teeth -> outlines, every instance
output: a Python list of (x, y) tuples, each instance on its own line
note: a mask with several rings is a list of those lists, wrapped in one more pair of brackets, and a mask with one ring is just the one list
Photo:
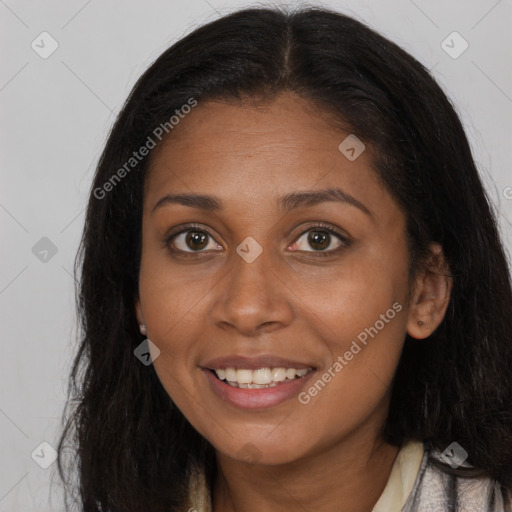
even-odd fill
[(272, 370), (272, 380), (276, 382), (281, 382), (285, 380), (286, 378), (286, 369), (282, 368), (275, 368), (273, 369)]
[(215, 372), (220, 380), (224, 380), (232, 386), (247, 389), (258, 389), (272, 387), (279, 383), (302, 377), (308, 373), (308, 369), (280, 368), (260, 368), (255, 370), (227, 368), (225, 369), (216, 369)]
[(236, 381), (240, 384), (249, 384), (253, 382), (253, 372), (250, 370), (244, 369), (240, 369), (236, 371)]
[(272, 372), (270, 368), (261, 368), (251, 372), (252, 374), (253, 383), (262, 385), (264, 384), (268, 384), (272, 382)]
[(286, 370), (286, 377), (289, 379), (294, 379), (296, 375), (296, 370), (291, 368), (287, 369)]
[(277, 384), (273, 382), (267, 385), (251, 384), (239, 384), (235, 382), (231, 382), (227, 381), (227, 385), (228, 384), (233, 387), (243, 388), (248, 389), (260, 389), (264, 388), (275, 387)]
[[(228, 381), (232, 382), (236, 382), (237, 380), (237, 372), (235, 369), (231, 368), (227, 368), (225, 371), (225, 379)], [(217, 371), (217, 375), (220, 377)]]

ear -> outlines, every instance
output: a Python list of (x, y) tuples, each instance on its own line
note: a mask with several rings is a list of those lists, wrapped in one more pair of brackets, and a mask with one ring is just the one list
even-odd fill
[(450, 300), (453, 281), (450, 271), (440, 244), (434, 243), (430, 245), (430, 256), (416, 278), (413, 291), (411, 295), (407, 328), (407, 332), (412, 338), (421, 339), (427, 338), (441, 323), (444, 317)]

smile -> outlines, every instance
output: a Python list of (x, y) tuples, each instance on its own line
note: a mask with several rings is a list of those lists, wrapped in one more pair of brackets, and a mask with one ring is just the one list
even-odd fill
[(203, 368), (203, 372), (213, 393), (225, 403), (238, 409), (252, 410), (270, 408), (278, 405), (297, 396), (307, 385), (307, 381), (318, 371), (314, 368), (302, 368), (266, 367), (254, 369), (227, 367), (221, 369)]
[(213, 370), (218, 379), (225, 382), (229, 385), (233, 387), (248, 389), (261, 389), (273, 387), (296, 380), (306, 375), (312, 368), (308, 369), (282, 368), (268, 368), (260, 368), (255, 370), (242, 368), (238, 369), (233, 368), (217, 369)]

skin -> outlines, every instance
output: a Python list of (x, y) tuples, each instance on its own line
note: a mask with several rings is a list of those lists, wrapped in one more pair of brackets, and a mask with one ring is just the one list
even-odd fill
[[(137, 317), (162, 353), (153, 363), (162, 385), (189, 421), (215, 447), (219, 474), (213, 490), (214, 512), (286, 511), (294, 509), (337, 511), (342, 503), (344, 510), (370, 512), (384, 489), (399, 448), (384, 443), (380, 434), (388, 408), (391, 384), (407, 332), (419, 340), (429, 336), (444, 318), (452, 283), (437, 271), (446, 269), (440, 246), (431, 246), (436, 258), (409, 283), (409, 257), (405, 237), (405, 215), (390, 194), (383, 188), (374, 171), (370, 146), (354, 161), (349, 161), (337, 148), (348, 134), (335, 129), (310, 103), (291, 93), (284, 93), (265, 105), (201, 102), (153, 152), (145, 186), (143, 216), (143, 246), (138, 297), (134, 300)], [(221, 400), (209, 387), (201, 366), (206, 360), (221, 356), (270, 354), (308, 363), (322, 376), (365, 328), (372, 326), (396, 301), (404, 307), (306, 406), (294, 398), (263, 410), (240, 410)], [(278, 208), (278, 198), (288, 193), (338, 187), (364, 205), (369, 214), (350, 204), (330, 201), (286, 212)], [(152, 211), (164, 194), (191, 192), (218, 196), (225, 206), (214, 212), (171, 203)], [(187, 244), (183, 235), (165, 244), (171, 230), (189, 223), (198, 224), (212, 234), (200, 253)], [(308, 233), (322, 231), (314, 227), (318, 221), (331, 226), (350, 241), (347, 246), (332, 234), (320, 252), (308, 242)], [(235, 252), (238, 245), (250, 235), (264, 250), (256, 260), (249, 264)]]

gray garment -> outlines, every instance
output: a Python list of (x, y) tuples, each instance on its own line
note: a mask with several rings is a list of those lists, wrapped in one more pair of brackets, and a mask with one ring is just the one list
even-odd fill
[(505, 505), (506, 500), (500, 484), (494, 480), (487, 477), (480, 477), (472, 478), (453, 475), (434, 465), (433, 459), (442, 461), (440, 453), (431, 450), (427, 442), (425, 445), (425, 449), (419, 472), (412, 490), (401, 512), (512, 512), (512, 505)]

